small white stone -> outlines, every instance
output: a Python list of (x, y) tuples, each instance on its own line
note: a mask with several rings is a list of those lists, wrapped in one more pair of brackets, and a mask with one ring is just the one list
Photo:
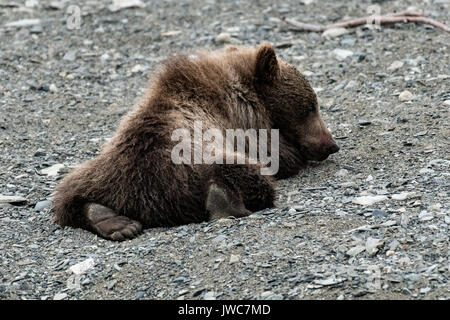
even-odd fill
[(55, 84), (51, 83), (53, 84), (50, 84), (49, 89), (50, 92), (54, 93), (58, 92), (58, 89)]
[(403, 102), (405, 102), (409, 101), (413, 98), (413, 94), (409, 91), (407, 90), (402, 91), (399, 95), (399, 100)]
[(320, 87), (314, 87), (313, 90), (317, 93), (318, 93), (324, 90), (324, 88)]
[(420, 212), (419, 216), (419, 220), (424, 221), (429, 221), (433, 219), (434, 219), (433, 213), (432, 215), (430, 212), (424, 210)]
[(57, 176), (60, 170), (64, 168), (65, 166), (62, 164), (56, 164), (47, 168), (40, 170), (40, 174), (50, 176)]
[(306, 59), (306, 56), (304, 55), (296, 55), (291, 57), (293, 61), (301, 61)]
[(379, 250), (380, 247), (384, 244), (384, 240), (370, 237), (366, 240), (366, 244), (365, 248), (367, 252), (371, 255), (375, 255)]
[(345, 253), (350, 256), (355, 256), (364, 251), (365, 250), (365, 246), (357, 245), (359, 246), (356, 246), (350, 249)]
[(402, 192), (398, 194), (393, 194), (392, 197), (393, 200), (405, 200), (409, 198), (410, 194), (409, 192)]
[(85, 260), (70, 267), (68, 270), (72, 272), (77, 275), (80, 275), (85, 273), (95, 266), (95, 262), (93, 258), (89, 258)]
[(288, 211), (288, 213), (293, 214), (297, 212), (294, 208), (290, 208)]
[(344, 60), (349, 57), (353, 55), (353, 52), (349, 50), (341, 49), (334, 49), (331, 53), (333, 57), (340, 61)]
[(431, 292), (431, 288), (429, 287), (425, 287), (427, 288), (421, 288), (420, 291), (421, 294), (425, 294), (429, 292), (430, 290)]
[(264, 298), (268, 297), (274, 294), (273, 293), (272, 291), (266, 291), (262, 293), (261, 292), (261, 297)]
[(166, 37), (175, 36), (179, 34), (181, 34), (182, 31), (180, 30), (170, 30), (172, 31), (168, 31), (161, 34), (161, 35)]
[(232, 264), (239, 262), (239, 256), (237, 255), (231, 254), (229, 263)]
[(420, 168), (419, 174), (430, 174), (434, 173), (434, 170), (432, 169), (426, 168), (422, 168), (421, 170)]
[(51, 3), (50, 1), (49, 7), (56, 10), (60, 10), (64, 9), (65, 5), (64, 2), (60, 1), (52, 1)]
[(39, 19), (24, 19), (16, 21), (15, 21), (5, 24), (5, 27), (16, 27), (20, 28), (21, 27), (25, 27), (37, 25), (41, 24), (41, 20)]
[(294, 222), (285, 222), (284, 221), (283, 226), (290, 228), (292, 227), (296, 227), (296, 223)]
[(132, 73), (138, 73), (144, 71), (145, 71), (146, 68), (143, 66), (139, 64), (135, 65), (131, 70)]
[(232, 33), (239, 33), (241, 30), (242, 29), (238, 26), (232, 26), (234, 27), (229, 27), (225, 29), (225, 32)]
[(206, 292), (204, 296), (204, 300), (216, 300), (215, 293), (214, 291), (208, 291), (210, 292)]
[(231, 35), (231, 34), (224, 32), (216, 36), (215, 41), (218, 43), (223, 43), (221, 44), (227, 43), (231, 43), (236, 42), (236, 39), (233, 39)]
[(58, 293), (54, 296), (53, 300), (61, 300), (65, 299), (68, 295), (65, 293)]
[(145, 5), (142, 1), (138, 0), (113, 0), (113, 4), (108, 7), (111, 12), (116, 12), (124, 9), (136, 7), (141, 8), (145, 7)]
[(366, 206), (367, 205), (371, 205), (378, 202), (384, 201), (388, 199), (387, 196), (383, 195), (378, 195), (374, 196), (365, 196), (357, 197), (352, 200), (352, 204), (353, 203)]
[[(423, 11), (417, 7), (415, 6), (410, 6), (408, 7), (407, 7), (406, 11), (409, 12), (416, 12), (423, 13)], [(435, 0), (434, 2), (436, 2)]]
[(402, 61), (398, 61), (399, 60), (392, 62), (392, 63), (388, 68), (389, 71), (393, 71), (401, 68), (404, 64)]
[(450, 106), (450, 100), (446, 100), (442, 103), (446, 106)]
[(25, 7), (30, 8), (34, 8), (38, 6), (39, 5), (39, 1), (37, 0), (28, 0), (26, 1), (25, 2)]
[(395, 225), (398, 223), (394, 220), (389, 220), (385, 222), (384, 222), (378, 226), (385, 227), (390, 227)]
[(72, 50), (68, 50), (63, 57), (63, 60), (67, 61), (71, 61), (71, 62), (76, 60), (77, 58), (77, 50), (75, 49), (70, 49)]
[(441, 210), (442, 206), (440, 203), (439, 203), (431, 205), (430, 205), (429, 209), (432, 211), (440, 212), (439, 211)]
[(332, 28), (325, 30), (322, 34), (323, 37), (328, 38), (332, 38), (341, 36), (348, 33), (349, 31), (345, 28)]
[(102, 63), (104, 63), (110, 59), (112, 57), (107, 53), (105, 53), (101, 55), (100, 59)]
[(334, 276), (332, 276), (326, 279), (314, 280), (314, 284), (316, 284), (324, 286), (334, 285), (340, 283), (344, 281), (345, 280), (341, 278), (337, 278)]

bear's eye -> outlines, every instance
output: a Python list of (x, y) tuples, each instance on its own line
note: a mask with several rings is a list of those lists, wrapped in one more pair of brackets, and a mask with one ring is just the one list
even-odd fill
[(310, 103), (308, 106), (307, 111), (310, 112), (314, 112), (316, 108), (315, 105), (315, 103)]

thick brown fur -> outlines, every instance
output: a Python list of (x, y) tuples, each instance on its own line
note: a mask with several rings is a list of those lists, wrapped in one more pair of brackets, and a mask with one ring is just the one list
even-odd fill
[(178, 55), (168, 59), (157, 74), (135, 110), (123, 119), (113, 139), (104, 146), (99, 155), (68, 174), (55, 191), (53, 212), (55, 221), (62, 226), (80, 227), (97, 232), (87, 217), (88, 204), (98, 204), (119, 215), (141, 223), (144, 228), (163, 226), (172, 226), (209, 220), (211, 213), (207, 205), (207, 198), (214, 199), (221, 196), (221, 191), (214, 195), (215, 190), (224, 190), (226, 201), (237, 204), (229, 210), (243, 210), (251, 212), (273, 206), (274, 196), (273, 177), (260, 175), (260, 165), (174, 164), (171, 159), (171, 150), (177, 142), (171, 140), (171, 134), (175, 129), (186, 128), (193, 130), (194, 120), (202, 120), (204, 130), (209, 128), (272, 129), (280, 129), (280, 166), (276, 178), (284, 178), (294, 175), (309, 160), (320, 160), (337, 150), (330, 150), (331, 138), (318, 113), (316, 97), (307, 80), (294, 68), (276, 57), (274, 50), (268, 43), (255, 48), (234, 47), (214, 52), (198, 52), (194, 56)]

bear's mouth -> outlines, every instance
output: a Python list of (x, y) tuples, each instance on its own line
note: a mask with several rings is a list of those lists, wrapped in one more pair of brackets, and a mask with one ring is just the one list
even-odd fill
[(298, 154), (302, 156), (306, 161), (321, 161), (325, 160), (328, 156), (327, 154), (326, 156), (322, 155), (316, 154), (310, 151), (308, 147), (302, 145), (298, 145), (297, 147), (298, 151)]
[(319, 155), (315, 157), (316, 158), (311, 160), (318, 161), (322, 161), (326, 160), (329, 156), (329, 154), (321, 154), (323, 155)]
[(323, 161), (327, 159), (329, 155), (330, 154), (314, 154), (310, 152), (308, 152), (307, 156), (307, 160), (310, 161)]
[(331, 154), (336, 153), (339, 149), (339, 148), (327, 151), (328, 152), (314, 152), (305, 147), (303, 147), (301, 151), (306, 155), (306, 159), (309, 161), (316, 161), (320, 162), (326, 160)]

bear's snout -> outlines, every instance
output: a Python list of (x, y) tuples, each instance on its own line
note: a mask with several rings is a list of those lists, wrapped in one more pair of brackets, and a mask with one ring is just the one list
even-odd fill
[(340, 147), (336, 143), (327, 127), (321, 118), (317, 113), (314, 118), (310, 122), (307, 128), (306, 133), (303, 139), (304, 145), (308, 151), (309, 155), (309, 160), (322, 161), (328, 158), (328, 156), (335, 153), (339, 151)]
[(323, 140), (316, 153), (316, 157), (318, 161), (322, 161), (328, 158), (328, 156), (339, 151), (340, 148), (334, 140), (330, 137), (326, 138), (328, 139)]
[(340, 148), (335, 141), (331, 139), (331, 142), (327, 145), (326, 145), (324, 149), (325, 149), (325, 153), (327, 153), (327, 155), (333, 154), (338, 152)]

